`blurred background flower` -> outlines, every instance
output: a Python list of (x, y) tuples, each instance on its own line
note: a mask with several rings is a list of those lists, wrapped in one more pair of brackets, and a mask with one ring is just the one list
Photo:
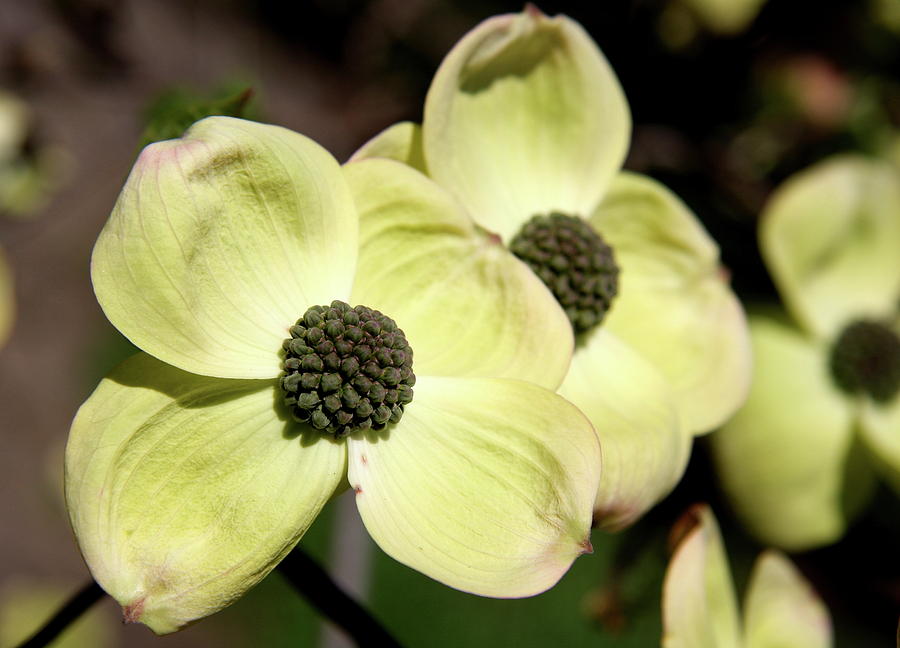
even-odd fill
[(660, 17), (660, 36), (676, 47), (683, 46), (697, 36), (697, 32), (703, 29), (718, 35), (729, 36), (738, 34), (746, 29), (756, 17), (766, 0), (676, 0), (666, 5)]
[[(61, 148), (43, 140), (39, 126), (29, 105), (17, 95), (0, 87), (0, 217), (15, 219), (25, 219), (37, 215), (49, 200), (54, 190), (63, 178), (68, 161), (66, 155)], [(4, 344), (11, 331), (15, 315), (14, 279), (3, 251), (0, 248), (0, 347)]]
[(739, 608), (728, 559), (716, 519), (708, 505), (695, 505), (677, 522), (673, 530), (676, 546), (666, 572), (662, 602), (664, 626), (662, 648), (829, 648), (832, 644), (831, 620), (827, 609), (805, 578), (781, 552), (770, 550), (763, 552), (755, 562), (742, 604)]
[(900, 492), (900, 174), (888, 162), (845, 156), (823, 161), (789, 179), (772, 197), (761, 218), (760, 245), (791, 318), (779, 310), (762, 311), (750, 319), (756, 365), (749, 400), (711, 440), (721, 480), (743, 522), (764, 542), (792, 550), (806, 549), (834, 542), (844, 534), (848, 520), (856, 516), (873, 495), (874, 477), (880, 471), (896, 492)]
[(26, 218), (35, 214), (45, 205), (62, 178), (67, 161), (66, 156), (58, 147), (44, 141), (40, 129), (28, 104), (14, 94), (0, 89), (0, 215), (12, 218)]

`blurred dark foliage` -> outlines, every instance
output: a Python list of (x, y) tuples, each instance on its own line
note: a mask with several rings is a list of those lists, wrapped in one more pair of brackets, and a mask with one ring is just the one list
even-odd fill
[(261, 117), (253, 102), (253, 88), (230, 83), (219, 89), (205, 93), (186, 88), (173, 88), (160, 95), (146, 110), (143, 121), (147, 124), (139, 144), (140, 149), (153, 142), (180, 137), (191, 124), (203, 118), (214, 115), (234, 117), (261, 121)]

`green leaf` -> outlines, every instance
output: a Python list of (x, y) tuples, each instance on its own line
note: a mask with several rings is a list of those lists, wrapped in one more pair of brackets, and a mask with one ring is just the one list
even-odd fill
[(582, 27), (565, 16), (547, 17), (530, 5), (523, 13), (503, 15), (486, 20), (462, 38), (443, 61), (429, 89), (424, 110), (423, 139), (429, 174), (456, 195), (479, 223), (509, 241), (523, 223), (536, 214), (560, 211), (587, 217), (597, 203), (625, 157), (630, 135), (630, 114), (623, 92), (608, 62)]
[(162, 635), (226, 607), (265, 576), (297, 542), (340, 483), (346, 471), (346, 446), (290, 423), (277, 403), (281, 396), (274, 381), (216, 379), (187, 373), (140, 353), (113, 370), (80, 409), (70, 432), (66, 457), (66, 496), (70, 519), (84, 557), (96, 581), (123, 606), (125, 621), (140, 621)]
[(497, 240), (480, 230), (450, 194), (417, 171), (391, 160), (373, 159), (348, 163), (344, 168), (360, 214), (360, 253), (353, 300), (390, 315), (404, 331), (415, 353), (414, 369), (417, 375), (514, 377), (553, 389), (559, 386), (568, 367), (574, 342), (568, 319), (541, 281)]
[(733, 414), (746, 397), (751, 371), (751, 356), (746, 320), (742, 307), (728, 285), (720, 264), (717, 246), (687, 207), (668, 189), (647, 177), (622, 172), (615, 179), (603, 202), (592, 216), (591, 223), (612, 246), (620, 270), (619, 291), (604, 326), (634, 347), (660, 370), (673, 387), (675, 400), (687, 431), (696, 434), (712, 430)]
[[(659, 595), (664, 567), (662, 543), (652, 542), (646, 546), (646, 531), (633, 528), (621, 533), (609, 534), (596, 531), (591, 535), (595, 554), (578, 559), (558, 584), (539, 596), (520, 599), (487, 599), (454, 590), (401, 565), (381, 552), (375, 552), (371, 593), (369, 597), (370, 608), (394, 633), (402, 645), (435, 648), (483, 648), (487, 646), (515, 646), (521, 648), (546, 648), (551, 645), (572, 648), (645, 648), (658, 645), (661, 632)], [(604, 622), (602, 591), (620, 577), (624, 620), (622, 625)], [(639, 546), (634, 564), (623, 578), (617, 558)]]
[(357, 220), (351, 197), (335, 160), (324, 149), (305, 137), (282, 128), (223, 117), (211, 117), (195, 124), (182, 139), (154, 144), (143, 150), (94, 249), (91, 273), (97, 297), (109, 320), (138, 347), (170, 364), (198, 374), (231, 378), (267, 378), (279, 375), (281, 344), (289, 328), (311, 306), (349, 297), (357, 251)]
[(141, 140), (141, 147), (157, 141), (179, 138), (194, 123), (208, 116), (223, 116), (254, 119), (254, 111), (250, 105), (254, 94), (252, 87), (230, 84), (228, 86), (212, 92), (202, 93), (183, 88), (173, 88), (166, 91), (156, 98), (145, 112), (146, 125)]
[(558, 392), (581, 409), (594, 425), (601, 444), (603, 463), (600, 486), (595, 504), (595, 523), (605, 528), (618, 529), (630, 525), (669, 492), (681, 478), (689, 456), (692, 438), (681, 426), (669, 384), (656, 368), (627, 345), (603, 328), (598, 328), (577, 347), (570, 370)]
[(600, 473), (600, 449), (590, 424), (576, 408), (557, 395), (529, 383), (504, 379), (425, 378), (417, 381), (415, 397), (399, 423), (386, 432), (351, 437), (349, 479), (357, 494), (357, 503), (365, 525), (379, 546), (395, 559), (451, 587), (486, 596), (519, 597), (537, 594), (554, 585), (578, 556), (590, 550), (589, 540), (592, 509)]

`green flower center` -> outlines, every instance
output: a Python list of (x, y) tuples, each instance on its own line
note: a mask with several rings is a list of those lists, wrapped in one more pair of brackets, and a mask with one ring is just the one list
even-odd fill
[(881, 402), (890, 401), (900, 390), (900, 339), (896, 333), (882, 323), (866, 320), (859, 320), (848, 325), (841, 333), (832, 347), (830, 359), (830, 367), (837, 385), (844, 391), (851, 394), (865, 393), (875, 400)]
[(617, 292), (619, 269), (615, 262), (613, 250), (585, 220), (559, 213), (552, 213), (546, 216), (538, 215), (531, 218), (510, 243), (510, 250), (533, 270), (550, 289), (564, 310), (577, 334), (585, 332), (600, 323), (606, 315)]
[(361, 430), (382, 428), (401, 419), (405, 405), (412, 401), (415, 376), (412, 370), (413, 352), (404, 334), (392, 319), (375, 310), (359, 305), (351, 308), (348, 304), (335, 300), (328, 306), (311, 306), (290, 330), (291, 338), (284, 341), (284, 374), (280, 380), (285, 402), (295, 419), (340, 438)]

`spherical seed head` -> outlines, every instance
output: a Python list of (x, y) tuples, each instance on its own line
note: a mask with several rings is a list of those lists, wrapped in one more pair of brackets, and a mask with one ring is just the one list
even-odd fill
[(295, 419), (340, 438), (359, 430), (380, 429), (401, 419), (405, 405), (411, 402), (415, 377), (412, 368), (413, 353), (403, 332), (392, 319), (377, 311), (364, 306), (352, 306), (336, 300), (329, 306), (312, 306), (290, 329), (291, 338), (284, 340), (284, 373), (280, 380), (285, 402)]
[(510, 243), (510, 250), (528, 265), (549, 288), (566, 313), (576, 334), (585, 332), (599, 324), (607, 313), (617, 292), (619, 269), (615, 262), (613, 251), (585, 219), (552, 212), (548, 216), (537, 215), (527, 222)]
[(836, 384), (844, 391), (850, 394), (866, 394), (876, 401), (884, 403), (893, 399), (900, 389), (900, 337), (892, 330), (881, 323), (869, 320), (858, 320), (848, 325), (838, 337), (831, 350), (830, 361), (830, 368)]

